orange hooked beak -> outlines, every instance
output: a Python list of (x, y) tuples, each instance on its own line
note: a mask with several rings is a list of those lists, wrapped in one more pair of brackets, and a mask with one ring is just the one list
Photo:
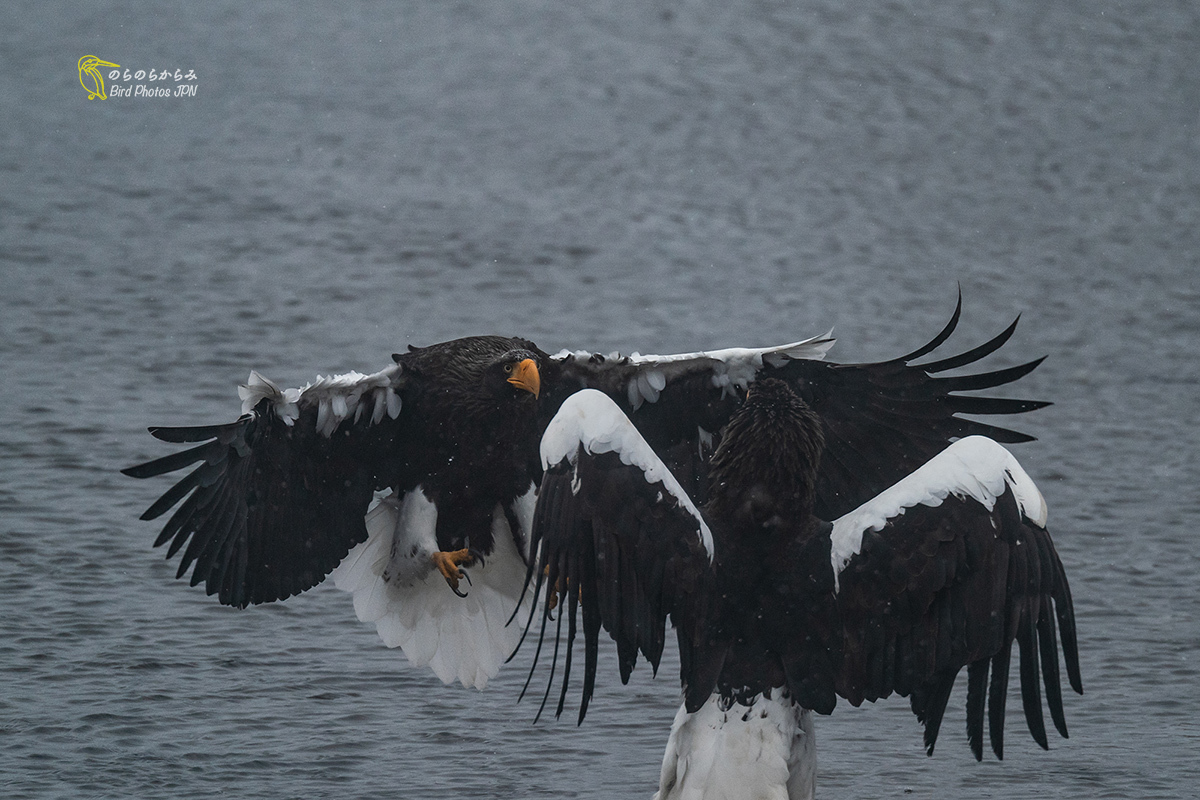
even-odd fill
[(536, 363), (532, 358), (527, 358), (514, 365), (506, 382), (531, 393), (537, 398), (540, 393), (540, 374)]

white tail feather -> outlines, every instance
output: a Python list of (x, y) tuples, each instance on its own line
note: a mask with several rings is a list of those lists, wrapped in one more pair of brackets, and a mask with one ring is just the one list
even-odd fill
[(778, 688), (771, 699), (759, 696), (748, 707), (735, 702), (727, 711), (721, 711), (716, 694), (692, 715), (681, 706), (673, 724), (662, 766), (659, 790), (653, 800), (739, 800), (743, 798), (762, 798), (766, 800), (812, 800), (815, 788), (815, 743), (810, 712), (795, 705)]
[[(418, 489), (399, 501), (392, 495), (381, 500), (366, 516), (368, 540), (355, 547), (331, 574), (337, 587), (352, 594), (358, 619), (374, 623), (385, 646), (401, 648), (412, 665), (429, 666), (445, 684), (458, 680), (465, 686), (483, 689), (518, 644), (520, 626), (506, 624), (519, 602), (526, 569), (502, 510), (497, 507), (493, 519), (494, 548), (483, 566), (466, 567), (472, 583), (459, 583), (468, 596), (463, 599), (454, 594), (428, 558), (436, 549), (436, 511)], [(528, 522), (534, 500), (532, 490), (518, 501), (516, 516), (523, 528)], [(522, 532), (524, 542), (529, 538), (527, 530)]]

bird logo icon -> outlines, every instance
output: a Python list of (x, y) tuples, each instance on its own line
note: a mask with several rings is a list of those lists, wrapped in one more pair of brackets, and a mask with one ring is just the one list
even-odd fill
[(100, 98), (107, 99), (103, 77), (98, 68), (103, 67), (119, 68), (120, 65), (102, 60), (93, 55), (87, 55), (79, 59), (78, 64), (79, 79), (81, 84), (88, 92), (88, 99)]

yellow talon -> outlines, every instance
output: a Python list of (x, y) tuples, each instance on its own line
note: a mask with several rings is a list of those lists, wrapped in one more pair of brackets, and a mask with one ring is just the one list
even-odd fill
[[(547, 611), (553, 611), (558, 607), (560, 594), (565, 594), (563, 587), (563, 580), (561, 575), (549, 589), (547, 600)], [(582, 602), (582, 585), (577, 588), (577, 596)]]
[[(553, 611), (557, 606), (559, 592), (561, 588), (561, 577), (558, 578), (553, 586), (549, 588), (546, 601), (546, 607), (547, 611)], [(547, 563), (543, 570), (543, 574), (548, 578), (550, 573), (550, 567)]]
[(467, 577), (460, 566), (468, 566), (474, 562), (474, 558), (468, 549), (464, 548), (456, 551), (436, 551), (431, 556), (431, 560), (444, 577), (451, 589), (458, 593), (459, 579)]

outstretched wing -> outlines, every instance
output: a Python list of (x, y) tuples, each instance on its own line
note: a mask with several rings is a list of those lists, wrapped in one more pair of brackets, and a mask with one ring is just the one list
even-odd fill
[(1046, 506), (1034, 483), (1006, 449), (983, 436), (959, 440), (907, 478), (833, 523), (831, 554), (844, 633), (844, 656), (836, 691), (855, 705), (896, 693), (910, 697), (913, 710), (925, 726), (925, 745), (931, 754), (954, 679), (964, 665), (968, 670), (967, 722), (969, 743), (977, 759), (982, 757), (983, 725), (986, 704), (992, 750), (1002, 758), (1004, 713), (1012, 642), (1019, 645), (1021, 694), (1027, 723), (1036, 742), (1047, 748), (1039, 685), (1040, 671), (1054, 725), (1066, 737), (1057, 651), (1059, 635), (1071, 687), (1082, 693), (1072, 603), (1066, 575), (1046, 528)]
[(1010, 368), (944, 378), (939, 373), (972, 365), (1000, 348), (1012, 335), (1020, 318), (993, 339), (967, 351), (921, 365), (911, 363), (931, 354), (952, 335), (961, 314), (961, 294), (954, 314), (942, 331), (925, 345), (904, 356), (884, 362), (848, 365), (797, 360), (763, 372), (785, 380), (822, 418), (825, 446), (820, 469), (815, 514), (824, 519), (833, 519), (852, 510), (923, 465), (954, 440), (978, 434), (1006, 444), (1030, 441), (1035, 437), (1006, 428), (961, 417), (960, 414), (981, 415), (1017, 414), (1048, 406), (1049, 402), (963, 395), (958, 392), (995, 388), (1018, 380), (1040, 365), (1041, 358)]
[(724, 426), (740, 402), (739, 395), (765, 368), (782, 366), (792, 360), (821, 360), (835, 342), (828, 334), (773, 347), (737, 348), (668, 355), (629, 355), (563, 351), (552, 357), (544, 382), (546, 401), (543, 406), (551, 417), (566, 398), (583, 387), (603, 391), (629, 418), (693, 498), (702, 503), (707, 492), (706, 463), (713, 449), (715, 433)]
[(1045, 407), (1047, 402), (963, 395), (959, 393), (994, 388), (1016, 381), (1037, 367), (1042, 359), (1005, 369), (948, 377), (939, 373), (972, 365), (1002, 347), (1015, 332), (1016, 321), (998, 336), (975, 348), (921, 365), (913, 364), (942, 346), (957, 327), (962, 308), (961, 293), (952, 317), (940, 333), (922, 347), (899, 358), (877, 363), (841, 364), (824, 360), (834, 341), (829, 334), (771, 348), (749, 349), (741, 348), (666, 356), (628, 356), (559, 352), (549, 379), (552, 412), (569, 394), (584, 386), (602, 390), (619, 405), (699, 504), (706, 500), (706, 464), (718, 434), (739, 404), (738, 392), (765, 376), (782, 379), (821, 416), (826, 445), (819, 478), (815, 514), (826, 520), (843, 515), (911, 473), (956, 439), (979, 434), (1010, 444), (1034, 438), (1013, 430), (965, 418), (961, 414), (979, 415), (1016, 414)]
[[(581, 615), (585, 647), (584, 686), (578, 721), (582, 722), (594, 688), (599, 632), (603, 626), (616, 641), (622, 681), (626, 683), (640, 651), (656, 670), (665, 642), (667, 616), (682, 630), (693, 630), (703, 610), (702, 598), (711, 573), (714, 540), (705, 520), (669, 470), (612, 400), (600, 391), (583, 390), (568, 398), (549, 425), (540, 445), (544, 474), (533, 522), (532, 545), (541, 555), (531, 574), (558, 603), (553, 660), (545, 697), (552, 687), (564, 617), (568, 624), (561, 691), (556, 714), (561, 714), (568, 689), (577, 619)], [(540, 622), (539, 656), (553, 609), (548, 604)], [(686, 674), (690, 652), (682, 652)]]
[(207, 594), (217, 594), (221, 603), (239, 607), (286, 598), (318, 584), (356, 544), (368, 538), (363, 520), (375, 490), (382, 485), (376, 468), (381, 450), (395, 435), (402, 402), (396, 390), (402, 379), (402, 367), (395, 365), (372, 375), (351, 374), (321, 379), (301, 390), (282, 391), (255, 372), (240, 390), (244, 414), (231, 424), (199, 427), (152, 427), (149, 432), (164, 442), (202, 444), (122, 471), (131, 477), (148, 478), (198, 465), (146, 510), (141, 519), (156, 519), (179, 504), (155, 542), (155, 547), (169, 542), (168, 559), (184, 548), (177, 578), (192, 570), (191, 585), (204, 582)]

